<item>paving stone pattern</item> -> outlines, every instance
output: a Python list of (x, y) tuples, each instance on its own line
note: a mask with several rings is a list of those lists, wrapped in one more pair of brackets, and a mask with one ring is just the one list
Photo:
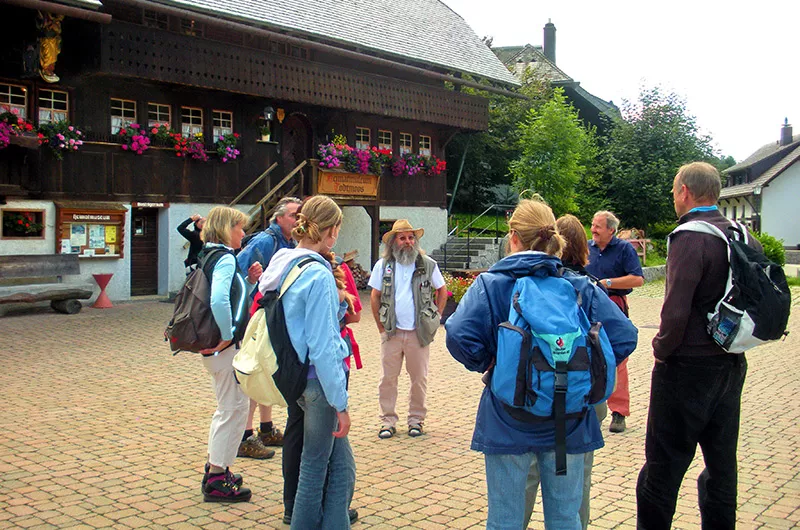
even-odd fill
[[(282, 522), (280, 453), (272, 460), (237, 459), (233, 471), (242, 473), (254, 496), (251, 503), (227, 505), (204, 503), (199, 491), (209, 423), (215, 404), (209, 378), (196, 354), (171, 355), (161, 337), (172, 306), (151, 301), (119, 304), (108, 310), (85, 309), (72, 317), (40, 308), (0, 318), (3, 405), (0, 410), (0, 528), (169, 528), (174, 529), (287, 528)], [(380, 373), (378, 333), (367, 310), (361, 323), (354, 326), (366, 367), (351, 377), (353, 427), (350, 436), (357, 462), (357, 486), (353, 505), (362, 516), (354, 528), (392, 529), (485, 528), (486, 498), (482, 455), (468, 450), (481, 386), (480, 375), (468, 372), (445, 351), (443, 329), (432, 346), (426, 436), (410, 439), (404, 428), (391, 440), (378, 439), (377, 386)], [(793, 314), (789, 339), (753, 351), (743, 399), (743, 415), (739, 447), (740, 467), (738, 529), (800, 528), (800, 427), (800, 362), (800, 320)], [(595, 454), (591, 528), (635, 528), (635, 482), (643, 461), (645, 425), (652, 358), (649, 345), (658, 325), (661, 300), (655, 291), (631, 299), (631, 313), (640, 330), (640, 346), (630, 360), (632, 411), (625, 434), (606, 434), (606, 447)], [(703, 466), (699, 452), (681, 488), (674, 529), (699, 529), (695, 480)], [(408, 378), (401, 375), (399, 410), (403, 422), (407, 404)], [(537, 504), (531, 528), (543, 528), (541, 505)], [(285, 410), (275, 410), (276, 424), (285, 424)]]

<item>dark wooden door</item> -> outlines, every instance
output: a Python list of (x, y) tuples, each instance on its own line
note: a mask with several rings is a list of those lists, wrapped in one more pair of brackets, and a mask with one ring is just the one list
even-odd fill
[(131, 296), (157, 294), (158, 288), (158, 255), (157, 234), (158, 208), (134, 208), (132, 213), (131, 258)]
[[(291, 171), (304, 160), (311, 158), (311, 130), (307, 121), (303, 116), (297, 115), (291, 115), (283, 122), (282, 151), (282, 155), (285, 174)], [(305, 193), (309, 193), (310, 177), (310, 168), (308, 167), (301, 170)]]

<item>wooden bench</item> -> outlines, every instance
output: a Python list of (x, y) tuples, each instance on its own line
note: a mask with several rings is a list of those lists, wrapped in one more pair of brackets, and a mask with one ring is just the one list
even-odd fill
[(77, 254), (57, 254), (53, 255), (22, 255), (0, 256), (0, 304), (17, 303), (31, 303), (49, 300), (53, 309), (62, 313), (71, 314), (77, 313), (83, 308), (79, 299), (89, 299), (92, 295), (94, 287), (91, 283), (62, 283), (62, 276), (79, 274), (80, 268)]
[(639, 229), (630, 229), (628, 230), (621, 230), (617, 235), (618, 239), (627, 240), (635, 249), (641, 261), (642, 265), (645, 265), (646, 259), (647, 246), (650, 240), (645, 238), (644, 231)]

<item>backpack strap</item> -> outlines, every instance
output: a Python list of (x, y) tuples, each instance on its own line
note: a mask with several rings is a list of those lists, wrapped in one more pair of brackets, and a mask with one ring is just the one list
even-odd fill
[(282, 283), (278, 298), (282, 297), (284, 294), (299, 277), (302, 273), (304, 268), (311, 263), (318, 261), (311, 257), (307, 257), (294, 265)]

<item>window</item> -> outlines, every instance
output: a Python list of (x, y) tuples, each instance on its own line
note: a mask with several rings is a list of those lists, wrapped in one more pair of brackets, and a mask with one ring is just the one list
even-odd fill
[(45, 227), (44, 217), (46, 211), (42, 210), (3, 209), (0, 212), (0, 226), (2, 226), (2, 238), (31, 238), (44, 239), (45, 235), (44, 231)]
[(126, 127), (131, 124), (136, 122), (136, 101), (117, 99), (111, 98), (111, 135), (118, 134), (121, 129)]
[(221, 135), (233, 133), (232, 120), (232, 112), (214, 110), (212, 112), (214, 144), (216, 143)]
[(25, 87), (14, 85), (0, 84), (0, 110), (15, 113), (19, 118), (27, 119), (27, 90)]
[(203, 134), (203, 109), (187, 107), (181, 107), (181, 133), (187, 136), (192, 136), (196, 134)]
[(68, 93), (54, 90), (39, 90), (39, 124), (53, 123), (68, 120)]
[(419, 142), (419, 154), (423, 156), (431, 156), (431, 136), (425, 136), (421, 135)]
[(409, 154), (412, 153), (413, 147), (412, 133), (408, 133), (400, 132), (400, 144), (399, 148), (401, 156), (405, 154)]
[(145, 26), (158, 29), (167, 30), (168, 28), (168, 15), (152, 10), (144, 9), (143, 22)]
[(370, 129), (361, 127), (356, 127), (356, 149), (364, 150), (368, 150), (371, 144), (370, 133)]
[(735, 220), (737, 219), (737, 206), (733, 206), (732, 209), (732, 219)]
[(148, 103), (148, 127), (152, 127), (164, 124), (169, 128), (171, 127), (171, 107), (168, 105), (153, 103)]
[(378, 148), (381, 149), (392, 150), (392, 131), (380, 130), (378, 132)]
[(727, 207), (723, 207), (723, 216), (727, 218)]
[(191, 19), (181, 19), (180, 26), (181, 24), (181, 33), (185, 35), (192, 36), (198, 36), (202, 37), (203, 31), (202, 25)]

